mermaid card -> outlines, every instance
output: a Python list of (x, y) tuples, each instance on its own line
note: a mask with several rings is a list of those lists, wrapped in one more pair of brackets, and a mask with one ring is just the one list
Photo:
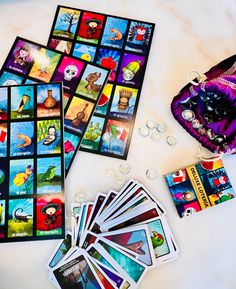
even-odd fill
[[(64, 166), (63, 125), (62, 88), (62, 84), (56, 82), (45, 84), (33, 84), (15, 85), (7, 87), (0, 87), (0, 106), (1, 110), (0, 129), (0, 242), (23, 241), (49, 239), (60, 239), (64, 238), (64, 228), (65, 220), (63, 212), (64, 200), (64, 181), (65, 177)], [(37, 207), (41, 204), (38, 200), (43, 200), (43, 206), (49, 205), (45, 208)], [(40, 215), (45, 224), (40, 226), (37, 222), (41, 222)], [(74, 150), (67, 145), (67, 152)], [(58, 212), (50, 216), (52, 209)], [(38, 232), (42, 229), (48, 232)]]

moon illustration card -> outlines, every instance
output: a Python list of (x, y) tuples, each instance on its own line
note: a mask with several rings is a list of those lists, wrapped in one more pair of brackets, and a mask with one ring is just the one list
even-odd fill
[[(0, 242), (8, 242), (53, 239), (63, 239), (65, 230), (64, 203), (64, 183), (65, 175), (64, 170), (63, 121), (63, 110), (62, 103), (63, 95), (61, 82), (56, 82), (52, 83), (48, 83), (7, 86), (0, 86)], [(54, 103), (53, 107), (49, 107), (50, 102)], [(26, 72), (26, 68), (21, 70)], [(13, 62), (12, 65), (17, 64)]]
[[(80, 147), (80, 150), (97, 154), (123, 159), (127, 158), (138, 106), (148, 58), (155, 26), (155, 24), (144, 21), (124, 18), (70, 7), (58, 6), (48, 42), (48, 46), (55, 51), (59, 51), (91, 63), (95, 63), (103, 68), (109, 69), (111, 73), (99, 99), (92, 117), (87, 128)], [(95, 97), (94, 92), (92, 95), (84, 90), (84, 82), (85, 78), (81, 78), (82, 90), (79, 85), (76, 92), (88, 98)]]
[[(43, 117), (55, 117), (60, 115), (59, 109), (63, 103), (65, 116), (64, 123), (65, 137), (64, 141), (65, 153), (65, 169), (67, 174), (77, 151), (83, 139), (84, 134), (87, 133), (88, 140), (92, 140), (98, 142), (101, 138), (100, 130), (102, 125), (88, 138), (88, 130), (91, 130), (91, 118), (107, 81), (109, 76), (110, 70), (97, 64), (88, 63), (86, 60), (67, 55), (64, 53), (53, 50), (41, 45), (19, 37), (17, 37), (5, 62), (0, 73), (0, 86), (6, 86), (20, 84), (24, 83), (29, 85), (40, 82), (62, 82), (64, 91), (63, 94), (63, 101), (56, 98), (58, 94), (55, 87), (45, 90), (44, 86), (38, 86), (37, 97), (34, 103), (29, 90), (22, 101), (25, 105), (20, 113), (17, 112), (20, 110), (17, 97), (17, 88), (12, 91), (11, 100), (11, 106), (7, 108), (7, 96), (3, 89), (1, 93), (0, 107), (5, 105), (5, 111), (0, 111), (0, 120), (5, 120), (8, 109), (11, 113), (11, 119), (21, 119), (22, 123), (12, 123), (10, 128), (16, 132), (27, 129), (33, 138), (34, 131), (33, 123), (26, 121), (35, 117), (39, 119), (37, 125), (40, 131), (44, 121)], [(59, 153), (59, 148), (53, 148), (52, 150), (50, 146), (44, 147), (38, 138), (38, 153), (41, 154)], [(17, 146), (11, 146), (11, 156), (16, 156), (23, 153), (18, 150)], [(28, 146), (24, 153), (28, 155), (33, 155), (32, 146)], [(51, 122), (50, 126), (56, 127), (60, 130), (59, 125), (64, 125), (55, 121)], [(60, 35), (73, 36), (73, 27), (68, 31)], [(5, 154), (4, 148), (4, 144), (0, 144), (0, 156)], [(50, 134), (58, 133), (54, 129), (50, 129)], [(2, 131), (6, 130), (2, 122)], [(69, 52), (69, 48), (63, 52)], [(48, 95), (45, 101), (45, 93)], [(62, 139), (59, 133), (57, 137)], [(77, 17), (76, 13), (73, 17)], [(63, 46), (63, 42), (59, 44)], [(97, 126), (97, 122), (93, 125)]]

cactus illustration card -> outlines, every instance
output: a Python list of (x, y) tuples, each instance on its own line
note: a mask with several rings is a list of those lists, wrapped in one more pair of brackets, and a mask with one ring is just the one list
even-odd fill
[[(29, 87), (13, 88), (11, 105), (9, 107), (4, 87), (0, 90), (0, 127), (5, 125), (1, 121), (7, 119), (9, 109), (11, 112), (10, 116), (12, 120), (30, 121), (36, 116), (38, 120), (38, 125), (34, 133), (35, 140), (27, 138), (27, 132), (24, 136), (16, 135), (15, 139), (11, 138), (11, 142), (15, 144), (11, 149), (13, 155), (24, 153), (29, 149), (30, 145), (41, 155), (51, 153), (60, 153), (59, 147), (62, 139), (59, 128), (54, 124), (49, 124), (50, 121), (55, 121), (62, 116), (61, 105), (63, 105), (64, 115), (66, 116), (64, 130), (74, 136), (74, 150), (70, 152), (66, 160), (66, 176), (72, 164), (74, 158), (81, 144), (85, 132), (98, 102), (108, 79), (110, 71), (106, 66), (102, 67), (95, 63), (89, 63), (88, 61), (93, 62), (97, 49), (94, 43), (90, 45), (86, 40), (81, 43), (74, 43), (73, 41), (77, 36), (77, 28), (81, 21), (85, 19), (81, 13), (65, 7), (60, 10), (58, 19), (53, 30), (54, 36), (51, 43), (47, 47), (19, 37), (17, 37), (13, 45), (0, 73), (0, 86), (14, 86), (23, 83)], [(40, 83), (38, 87), (37, 99), (32, 98), (32, 85)], [(0, 156), (6, 154), (6, 145), (0, 142)], [(58, 82), (63, 82), (63, 102), (60, 98), (60, 84)], [(95, 35), (91, 34), (88, 38), (84, 37), (89, 43)], [(22, 139), (21, 143), (23, 146), (20, 151), (17, 140)], [(22, 49), (29, 52), (26, 56), (20, 52)], [(82, 105), (75, 107), (79, 98)], [(73, 56), (72, 47), (77, 54), (77, 58)], [(102, 105), (107, 103), (103, 96)], [(102, 24), (95, 29), (103, 28)], [(93, 20), (88, 26), (93, 26)], [(99, 21), (103, 22), (103, 15)], [(7, 133), (5, 131), (2, 136)], [(61, 126), (63, 129), (63, 122)]]
[(90, 121), (89, 125), (86, 131), (82, 142), (81, 147), (88, 148), (94, 150), (98, 150), (104, 125), (104, 123), (105, 119), (100, 117), (93, 116)]
[[(117, 153), (120, 147), (115, 149), (116, 153), (113, 153), (114, 149), (108, 148), (108, 144), (107, 139), (97, 138), (93, 145), (90, 138), (88, 146), (88, 133), (84, 138), (80, 150), (106, 156), (122, 159), (127, 158), (140, 97), (153, 36), (155, 27), (155, 24), (141, 20), (133, 19), (100, 13), (93, 11), (87, 11), (77, 8), (58, 6), (52, 27), (48, 42), (48, 46), (56, 51), (62, 51), (78, 59), (94, 63), (105, 69), (110, 69), (110, 74), (107, 83), (98, 98), (96, 91), (99, 87), (99, 73), (94, 70), (89, 73), (84, 74), (80, 83), (76, 90), (77, 94), (94, 100), (98, 100), (93, 115), (94, 117), (103, 118), (104, 126), (102, 136), (106, 129), (109, 120), (118, 121), (126, 121), (129, 128), (128, 138), (126, 142), (124, 151)], [(70, 15), (75, 15), (79, 14), (79, 22), (74, 21), (74, 27), (76, 36), (68, 39), (67, 35), (60, 34), (55, 35), (61, 16), (67, 9)]]
[[(65, 177), (64, 164), (64, 152), (63, 137), (64, 133), (63, 124), (63, 111), (62, 102), (63, 96), (62, 87), (62, 83), (54, 82), (56, 83), (29, 84), (0, 87), (0, 94), (2, 97), (1, 105), (4, 117), (0, 121), (0, 242), (9, 242), (39, 240), (50, 239), (60, 239), (64, 238), (65, 228), (64, 205), (64, 181)], [(52, 203), (58, 203), (54, 206)]]

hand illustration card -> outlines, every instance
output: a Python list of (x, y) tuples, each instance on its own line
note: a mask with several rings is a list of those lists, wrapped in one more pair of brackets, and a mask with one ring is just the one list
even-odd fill
[[(0, 73), (0, 85), (5, 86), (14, 85), (24, 83), (29, 85), (24, 88), (20, 88), (21, 92), (19, 97), (19, 88), (15, 87), (12, 91), (11, 98), (11, 105), (8, 106), (6, 90), (2, 89), (0, 97), (0, 121), (6, 119), (9, 110), (12, 121), (22, 119), (22, 123), (11, 123), (11, 130), (19, 133), (29, 129), (31, 138), (37, 139), (38, 148), (38, 154), (42, 154), (59, 153), (59, 147), (52, 147), (49, 142), (46, 148), (42, 143), (42, 139), (38, 136), (34, 135), (33, 125), (29, 120), (35, 117), (39, 118), (37, 125), (39, 131), (42, 131), (45, 121), (43, 118), (60, 116), (60, 108), (63, 103), (65, 119), (64, 121), (65, 137), (64, 143), (65, 151), (65, 163), (66, 175), (69, 170), (75, 155), (83, 139), (84, 134), (88, 131), (88, 125), (91, 124), (91, 118), (107, 81), (110, 70), (97, 64), (88, 63), (85, 59), (66, 55), (71, 47), (67, 45), (65, 41), (54, 46), (55, 50), (59, 46), (64, 53), (53, 50), (41, 45), (22, 38), (17, 37), (5, 62)], [(21, 137), (17, 139), (11, 139), (11, 156), (33, 155), (33, 143), (29, 146), (25, 146), (23, 150), (17, 146), (24, 144)], [(74, 27), (79, 18), (80, 13), (76, 12), (73, 16), (72, 25), (69, 30), (60, 33), (67, 25), (62, 25), (58, 22), (56, 25), (56, 34), (61, 37), (73, 38), (75, 31)], [(50, 135), (57, 135), (57, 141), (61, 140), (59, 125), (55, 119), (50, 124)], [(58, 98), (58, 88), (48, 82), (63, 82), (64, 93), (63, 94), (63, 101)], [(37, 97), (36, 101), (32, 96), (34, 83), (45, 82), (47, 86), (42, 85), (38, 86)], [(94, 135), (89, 140), (89, 144), (94, 141), (99, 145), (102, 133), (98, 133), (96, 140)], [(0, 155), (5, 155), (5, 146), (3, 142), (0, 145)], [(2, 121), (2, 139), (7, 129)], [(98, 145), (95, 144), (93, 148), (96, 150)]]
[[(87, 129), (86, 133), (83, 138), (80, 150), (93, 153), (122, 159), (126, 159), (128, 154), (131, 139), (144, 77), (150, 49), (155, 26), (155, 23), (149, 23), (145, 21), (129, 19), (105, 14), (68, 7), (58, 6), (48, 42), (48, 46), (55, 51), (59, 51), (101, 66), (111, 71), (107, 84), (103, 90), (97, 104), (92, 118)], [(77, 93), (84, 96), (95, 99), (94, 92), (91, 95), (86, 92), (83, 84), (82, 88), (78, 87)], [(95, 88), (100, 85), (97, 80)], [(81, 83), (84, 84), (84, 77)], [(96, 79), (96, 74), (92, 79)]]
[[(59, 239), (64, 237), (65, 224), (64, 213), (64, 161), (63, 132), (62, 83), (54, 82), (56, 83), (19, 85), (4, 87), (0, 86), (1, 106), (0, 133), (0, 242), (26, 241), (30, 240)], [(16, 63), (12, 62), (11, 65), (19, 65), (24, 66), (27, 61), (31, 61), (31, 58), (18, 59)], [(50, 96), (56, 103), (54, 108), (48, 108), (47, 106)]]

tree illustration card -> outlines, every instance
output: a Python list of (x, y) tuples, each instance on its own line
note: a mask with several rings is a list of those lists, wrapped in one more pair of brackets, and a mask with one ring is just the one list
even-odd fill
[[(78, 59), (82, 59), (99, 65), (104, 68), (107, 68), (111, 70), (107, 83), (103, 90), (83, 139), (80, 150), (122, 159), (126, 159), (128, 153), (137, 110), (142, 86), (151, 44), (154, 30), (155, 24), (137, 20), (120, 17), (68, 7), (58, 6), (49, 39), (48, 44), (50, 48), (73, 56)], [(83, 88), (76, 92), (84, 95)]]
[[(90, 64), (84, 60), (69, 56), (64, 53), (54, 51), (44, 46), (19, 37), (17, 37), (7, 58), (0, 73), (0, 85), (4, 86), (20, 84), (22, 83), (29, 84), (33, 84), (39, 82), (63, 82), (64, 93), (63, 94), (63, 101), (65, 117), (64, 123), (65, 135), (65, 139), (64, 143), (65, 149), (65, 169), (67, 174), (77, 151), (81, 143), (93, 113), (107, 81), (110, 71), (96, 64)], [(55, 98), (56, 92), (52, 89), (48, 92), (43, 89), (38, 88), (37, 99), (34, 104), (33, 100), (28, 101), (26, 95), (23, 101), (27, 103), (27, 110), (24, 109), (21, 114), (17, 113), (19, 109), (18, 105), (17, 92), (12, 91), (12, 100), (10, 109), (11, 113), (11, 119), (20, 119), (24, 120), (27, 118), (34, 117), (34, 109), (37, 104), (37, 111), (35, 117), (41, 118), (50, 116), (55, 117), (60, 115), (60, 109), (62, 102)], [(39, 145), (38, 150), (40, 154), (51, 154), (50, 146), (46, 147)], [(11, 156), (15, 156), (19, 153), (17, 147), (11, 147)], [(12, 124), (12, 130), (20, 131), (22, 129), (16, 124)], [(27, 129), (33, 133), (33, 123), (27, 123)], [(26, 152), (28, 156), (33, 154), (29, 145)], [(6, 117), (3, 112), (0, 114), (0, 120)], [(38, 129), (42, 127), (43, 122), (38, 122)], [(44, 99), (44, 93), (48, 93), (47, 100)], [(0, 154), (5, 149), (0, 147)], [(2, 102), (8, 102), (3, 97)], [(73, 24), (69, 30), (73, 31)], [(56, 126), (53, 122), (50, 126)], [(54, 134), (52, 129), (51, 134)]]
[(64, 157), (63, 134), (63, 107), (62, 103), (63, 97), (61, 81), (53, 83), (31, 84), (8, 86), (0, 86), (0, 242), (7, 242), (52, 239), (59, 239), (63, 238), (65, 230), (64, 205)]

